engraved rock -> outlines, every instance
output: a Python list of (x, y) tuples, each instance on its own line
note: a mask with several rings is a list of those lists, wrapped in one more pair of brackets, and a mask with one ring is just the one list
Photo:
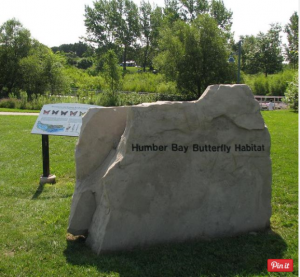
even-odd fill
[(91, 109), (84, 117), (80, 135), (76, 150), (76, 185), (71, 208), (68, 231), (75, 235), (87, 235), (87, 244), (97, 253), (126, 249), (167, 242), (230, 236), (263, 230), (269, 227), (271, 212), (271, 184), (270, 135), (261, 115), (259, 105), (254, 99), (252, 92), (246, 85), (214, 85), (208, 87), (199, 100), (190, 102), (163, 102), (149, 103), (128, 107), (113, 107), (98, 109)]

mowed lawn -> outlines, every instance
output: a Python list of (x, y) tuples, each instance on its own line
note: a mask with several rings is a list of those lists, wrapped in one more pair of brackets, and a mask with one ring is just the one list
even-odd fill
[[(57, 184), (51, 185), (39, 186), (39, 178), (42, 172), (41, 135), (30, 135), (36, 116), (0, 116), (0, 276), (82, 276), (171, 277), (184, 276), (188, 277), (205, 276), (298, 276), (298, 114), (288, 111), (262, 112), (263, 116), (271, 134), (272, 144), (271, 154), (273, 169), (272, 205), (273, 213), (271, 220), (272, 231), (244, 235), (237, 237), (206, 241), (198, 241), (178, 244), (162, 245), (126, 252), (121, 252), (98, 256), (91, 252), (80, 239), (74, 240), (66, 233), (71, 202), (75, 181), (75, 172), (74, 151), (77, 138), (50, 136), (50, 159), (51, 172), (57, 176)], [(294, 273), (267, 273), (267, 259), (294, 259)]]

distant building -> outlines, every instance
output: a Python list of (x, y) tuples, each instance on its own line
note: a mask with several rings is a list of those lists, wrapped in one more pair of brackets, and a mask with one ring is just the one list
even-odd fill
[[(135, 61), (131, 60), (127, 61), (126, 62), (126, 67), (136, 67), (137, 66)], [(121, 63), (120, 66), (123, 66), (123, 63)]]

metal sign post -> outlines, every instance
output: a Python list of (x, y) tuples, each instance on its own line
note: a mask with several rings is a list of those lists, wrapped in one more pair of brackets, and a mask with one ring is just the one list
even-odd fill
[(42, 135), (42, 147), (43, 165), (43, 177), (48, 177), (50, 174), (50, 170), (49, 153), (49, 136), (47, 135)]
[(47, 183), (55, 183), (55, 180), (56, 176), (54, 175), (50, 175), (50, 168), (49, 149), (49, 136), (47, 135), (42, 135), (42, 148), (43, 166), (43, 174), (40, 179), (40, 183), (41, 185)]
[(241, 64), (241, 46), (242, 42), (241, 39), (238, 43), (238, 52), (234, 53), (231, 53), (230, 58), (229, 56), (228, 62), (233, 63), (235, 62), (235, 58), (234, 60), (233, 55), (238, 55), (238, 63), (237, 80), (237, 84), (240, 84), (240, 80)]

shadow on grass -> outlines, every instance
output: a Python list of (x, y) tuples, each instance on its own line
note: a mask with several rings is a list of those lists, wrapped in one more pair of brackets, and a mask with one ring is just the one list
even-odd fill
[(155, 246), (140, 250), (135, 250), (127, 252), (119, 252), (108, 254), (96, 255), (87, 247), (82, 239), (78, 241), (73, 241), (67, 240), (67, 248), (64, 252), (68, 263), (75, 265), (96, 267), (98, 271), (104, 275), (115, 272), (121, 277), (147, 276), (152, 277), (172, 277), (187, 276), (191, 277), (206, 276), (263, 276), (268, 275), (267, 268), (267, 259), (278, 259), (282, 258), (287, 246), (284, 240), (277, 234), (268, 232), (252, 235), (245, 235), (237, 237), (205, 241), (188, 242), (184, 243)]
[(36, 199), (40, 196), (44, 189), (44, 184), (39, 184), (39, 185), (36, 191), (32, 197), (31, 200), (35, 200)]
[(46, 193), (46, 195), (42, 195), (42, 194), (44, 191), (46, 186), (48, 185), (48, 189), (50, 185), (54, 189), (53, 184), (39, 184), (39, 185), (34, 194), (31, 198), (31, 200), (36, 200), (40, 199), (41, 200), (59, 198), (68, 198), (72, 197), (73, 193), (73, 192), (66, 191), (52, 190), (52, 189)]

